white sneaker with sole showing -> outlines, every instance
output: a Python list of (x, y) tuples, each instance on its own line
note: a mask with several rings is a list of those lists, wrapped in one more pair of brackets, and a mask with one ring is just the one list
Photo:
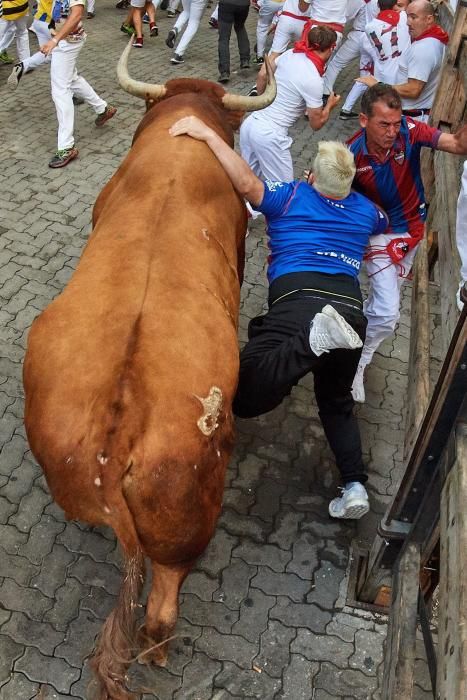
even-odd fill
[(364, 375), (366, 365), (359, 364), (354, 378), (351, 391), (354, 401), (360, 403), (365, 403)]
[(332, 500), (329, 505), (329, 513), (331, 517), (345, 519), (359, 519), (369, 511), (369, 504), (368, 495), (364, 485), (359, 482), (348, 482), (342, 490), (342, 496)]
[(311, 349), (315, 355), (319, 356), (325, 352), (336, 349), (355, 349), (361, 347), (363, 343), (358, 335), (339, 313), (330, 304), (323, 307), (322, 311), (316, 314), (310, 326), (309, 342)]

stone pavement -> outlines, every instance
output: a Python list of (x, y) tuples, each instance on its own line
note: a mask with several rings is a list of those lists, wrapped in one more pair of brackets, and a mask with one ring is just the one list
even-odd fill
[[(214, 539), (183, 587), (180, 619), (166, 669), (132, 669), (133, 687), (146, 689), (145, 699), (219, 700), (251, 698), (300, 700), (379, 699), (386, 619), (345, 605), (350, 544), (354, 536), (370, 541), (401, 472), (410, 310), (409, 288), (405, 291), (401, 325), (395, 338), (384, 345), (369, 371), (367, 403), (358, 410), (369, 467), (372, 513), (358, 526), (329, 520), (326, 506), (337, 490), (337, 474), (318, 419), (310, 380), (304, 381), (278, 410), (255, 420), (239, 421), (237, 446), (227, 476), (224, 507)], [(44, 479), (29, 450), (22, 425), (23, 397), (20, 367), (31, 321), (62, 289), (70, 277), (89, 234), (92, 205), (98, 193), (122, 160), (144, 108), (142, 102), (118, 90), (114, 68), (126, 40), (118, 29), (125, 14), (114, 9), (112, 1), (97, 2), (97, 17), (87, 24), (89, 39), (80, 59), (81, 71), (101, 95), (118, 106), (118, 116), (99, 131), (93, 125), (93, 115), (84, 104), (76, 110), (76, 138), (81, 157), (62, 171), (49, 170), (46, 163), (56, 147), (56, 117), (50, 96), (48, 67), (25, 76), (15, 94), (4, 88), (9, 69), (0, 66), (0, 117), (2, 125), (0, 213), (0, 447), (0, 700), (87, 698), (89, 674), (86, 660), (97, 632), (114, 603), (121, 581), (120, 558), (112, 532), (65, 520), (61, 511), (52, 502)], [(216, 33), (207, 27), (207, 11), (199, 33), (190, 45), (185, 66), (173, 68), (163, 40), (171, 24), (160, 12), (160, 38), (146, 40), (145, 48), (131, 55), (131, 74), (141, 79), (162, 81), (175, 74), (216, 79)], [(255, 223), (247, 240), (247, 264), (240, 320), (240, 339), (245, 340), (248, 320), (265, 306), (266, 288), (264, 268), (267, 252), (262, 224)], [(298, 173), (309, 163), (317, 141), (303, 120), (295, 132), (294, 154)], [(414, 699), (430, 698), (423, 650), (420, 645)], [(356, 126), (333, 119), (319, 137), (344, 139)], [(255, 79), (253, 71), (246, 75), (233, 74), (231, 89), (245, 91)], [(439, 311), (433, 287), (433, 334), (438, 347)], [(248, 26), (253, 38), (255, 15), (252, 11)], [(233, 49), (233, 69), (239, 64)]]

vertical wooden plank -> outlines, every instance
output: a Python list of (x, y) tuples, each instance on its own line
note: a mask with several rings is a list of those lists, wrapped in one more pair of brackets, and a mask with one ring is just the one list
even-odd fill
[(406, 420), (405, 443), (405, 458), (409, 454), (412, 448), (420, 426), (427, 411), (430, 399), (429, 365), (430, 355), (430, 329), (429, 306), (429, 274), (427, 248), (427, 242), (426, 237), (420, 244), (416, 255), (412, 288), (409, 365), (408, 370), (408, 403)]
[(441, 498), (440, 537), (440, 585), (439, 598), (437, 700), (465, 700), (467, 696), (467, 519), (466, 511), (467, 497), (467, 425), (460, 423), (456, 431), (456, 461), (446, 480)]
[(437, 202), (438, 208), (444, 215), (444, 221), (439, 230), (438, 242), (439, 250), (439, 269), (441, 296), (441, 317), (443, 321), (443, 345), (446, 352), (451, 340), (459, 315), (455, 300), (455, 296), (459, 282), (460, 263), (456, 243), (456, 218), (460, 176), (460, 159), (452, 155), (437, 151), (435, 155), (435, 171), (437, 179)]
[(412, 696), (416, 638), (420, 561), (420, 546), (414, 543), (409, 543), (403, 551), (398, 561), (393, 574), (392, 603), (390, 612), (384, 662), (384, 675), (382, 693), (382, 700), (411, 700)]

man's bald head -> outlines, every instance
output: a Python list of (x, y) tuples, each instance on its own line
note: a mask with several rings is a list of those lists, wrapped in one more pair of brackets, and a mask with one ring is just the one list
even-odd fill
[(412, 7), (416, 11), (424, 15), (431, 15), (435, 18), (436, 10), (435, 5), (427, 0), (415, 0), (409, 4), (407, 8), (408, 13)]
[(427, 0), (415, 0), (407, 6), (407, 22), (410, 35), (412, 40), (416, 39), (436, 23), (435, 15), (436, 11), (435, 6)]

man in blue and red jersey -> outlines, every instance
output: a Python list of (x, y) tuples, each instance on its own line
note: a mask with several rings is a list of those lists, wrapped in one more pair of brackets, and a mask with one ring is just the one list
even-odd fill
[(454, 134), (444, 133), (424, 123), (402, 116), (400, 94), (392, 87), (378, 82), (363, 95), (360, 118), (361, 129), (347, 142), (355, 157), (356, 172), (352, 188), (365, 195), (386, 211), (389, 219), (389, 227), (385, 233), (373, 238), (364, 258), (369, 278), (369, 292), (364, 309), (368, 322), (365, 344), (352, 389), (354, 400), (361, 402), (365, 400), (364, 383), (364, 371), (381, 342), (392, 334), (399, 319), (400, 287), (410, 273), (417, 246), (424, 234), (424, 222), (426, 218), (426, 206), (420, 168), (420, 155), (422, 146), (457, 154), (467, 154), (467, 125)]
[(302, 377), (313, 371), (315, 392), (320, 417), (344, 484), (343, 495), (332, 500), (329, 506), (330, 516), (340, 518), (359, 518), (369, 510), (368, 497), (364, 484), (368, 478), (363, 462), (358, 424), (353, 412), (351, 385), (358, 363), (366, 325), (358, 279), (359, 268), (370, 236), (386, 229), (387, 219), (366, 197), (349, 191), (355, 172), (354, 157), (342, 143), (321, 142), (313, 167), (312, 185), (302, 182), (262, 182), (245, 162), (211, 129), (195, 117), (186, 117), (172, 126), (170, 133), (175, 136), (187, 134), (206, 143), (217, 157), (238, 193), (266, 217), (271, 253), (268, 275), (270, 284), (268, 313), (250, 321), (248, 342), (241, 352), (239, 382), (233, 408), (235, 415), (244, 418), (258, 416), (278, 406)]

